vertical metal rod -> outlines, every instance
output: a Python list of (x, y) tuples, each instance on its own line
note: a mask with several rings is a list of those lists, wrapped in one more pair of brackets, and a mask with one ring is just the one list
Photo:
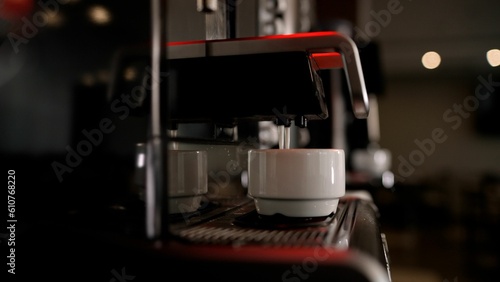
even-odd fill
[(284, 144), (285, 140), (284, 135), (284, 125), (278, 125), (278, 141), (279, 149), (284, 149)]
[(278, 125), (278, 137), (279, 149), (289, 149), (290, 147), (291, 139), (290, 126), (282, 125)]
[(151, 59), (152, 71), (152, 85), (151, 118), (152, 124), (151, 132), (152, 136), (160, 136), (162, 132), (160, 113), (160, 68), (162, 56), (161, 48), (162, 40), (162, 11), (161, 13), (162, 6), (161, 4), (162, 0), (152, 0), (151, 6), (152, 20), (152, 55)]
[(285, 126), (284, 131), (284, 147), (285, 149), (289, 149), (290, 147), (291, 138), (290, 135), (291, 135), (290, 131), (291, 127), (289, 126)]
[(378, 107), (378, 102), (377, 98), (375, 94), (369, 94), (370, 111), (369, 115), (367, 119), (369, 144), (377, 146), (379, 144), (380, 140), (380, 127)]
[(166, 8), (162, 4), (165, 0), (151, 0), (151, 14), (152, 36), (151, 56), (152, 78), (151, 109), (149, 134), (150, 134), (147, 146), (146, 187), (146, 234), (149, 239), (157, 239), (161, 237), (164, 227), (163, 211), (169, 209), (164, 205), (168, 202), (164, 199), (166, 194), (166, 182), (164, 179), (164, 172), (167, 171), (166, 166), (166, 153), (164, 150), (164, 136), (162, 122), (161, 108), (162, 102), (161, 97), (160, 80), (161, 62), (163, 58), (162, 49), (162, 44), (164, 36), (166, 36), (166, 22), (165, 18)]
[(341, 70), (334, 69), (330, 71), (330, 85), (331, 102), (332, 116), (331, 120), (332, 124), (331, 147), (337, 149), (342, 149), (346, 151), (350, 148), (347, 148), (346, 131), (345, 122), (346, 124), (346, 117), (347, 113), (345, 109), (345, 103), (343, 95)]

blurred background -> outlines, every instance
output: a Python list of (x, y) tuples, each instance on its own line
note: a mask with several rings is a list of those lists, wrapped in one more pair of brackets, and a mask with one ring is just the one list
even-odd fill
[[(383, 206), (385, 225), (392, 227), (387, 236), (392, 250), (394, 275), (394, 281), (490, 281), (497, 278), (500, 250), (498, 241), (499, 221), (500, 138), (499, 131), (499, 51), (500, 41), (498, 21), (493, 12), (499, 8), (499, 3), (492, 1), (401, 1), (401, 13), (392, 16), (390, 23), (381, 29), (375, 40), (379, 42), (386, 82), (385, 94), (379, 99), (382, 146), (390, 149), (393, 157), (393, 172), (400, 177), (394, 193), (380, 192), (379, 205)], [(373, 1), (373, 11), (383, 11), (390, 1)], [(410, 274), (415, 270), (421, 270), (422, 276)], [(437, 58), (427, 57), (432, 54)]]
[[(419, 281), (495, 281), (499, 274), (500, 256), (499, 230), (500, 202), (500, 70), (500, 1), (445, 0), (441, 1), (381, 0), (331, 1), (307, 1), (312, 21), (304, 25), (312, 30), (337, 28), (352, 35), (359, 45), (361, 55), (376, 46), (379, 71), (371, 74), (381, 83), (377, 89), (380, 120), (380, 146), (390, 150), (396, 183), (392, 189), (381, 188), (374, 191), (375, 200), (380, 209), (382, 230), (387, 236), (394, 282)], [(115, 108), (109, 108), (109, 89), (116, 75), (128, 76), (132, 81), (137, 74), (132, 70), (122, 74), (113, 73), (114, 60), (126, 48), (147, 44), (151, 38), (149, 1), (43, 0), (3, 0), (0, 5), (0, 151), (4, 165), (16, 171), (18, 189), (24, 189), (18, 202), (18, 214), (26, 223), (53, 218), (61, 212), (106, 202), (127, 190), (134, 166), (135, 143), (145, 141), (146, 119), (128, 113), (119, 107), (127, 104), (126, 98), (115, 98)], [(204, 18), (196, 12), (195, 1), (169, 1), (169, 38), (173, 41), (205, 38)], [(247, 24), (236, 30), (240, 36), (258, 34), (256, 4), (275, 6), (287, 1), (263, 1), (242, 0), (233, 2), (240, 16)], [(84, 152), (83, 156), (72, 155), (71, 150)], [(82, 139), (94, 142), (83, 144)]]

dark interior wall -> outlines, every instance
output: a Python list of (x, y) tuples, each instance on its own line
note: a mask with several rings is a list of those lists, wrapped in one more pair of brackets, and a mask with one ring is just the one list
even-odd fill
[[(112, 112), (108, 91), (113, 73), (113, 59), (117, 51), (129, 46), (148, 43), (150, 36), (149, 1), (122, 1), (118, 2), (90, 1), (32, 1), (32, 10), (14, 19), (7, 17), (4, 9), (1, 14), (0, 69), (0, 150), (2, 163), (16, 172), (18, 180), (18, 213), (25, 223), (80, 206), (93, 206), (105, 202), (118, 193), (127, 191), (133, 160), (130, 156), (134, 149), (135, 142), (142, 139), (145, 132), (143, 121), (135, 118), (120, 119), (120, 113)], [(98, 24), (92, 22), (89, 13), (94, 7), (101, 7), (101, 13), (109, 13), (109, 22)], [(15, 15), (15, 10), (11, 10), (10, 16)], [(92, 132), (86, 135), (82, 132)]]
[[(0, 47), (1, 72), (0, 91), (0, 124), (3, 136), (0, 142), (0, 151), (22, 154), (56, 154), (65, 152), (65, 147), (73, 142), (75, 129), (81, 126), (94, 126), (85, 121), (87, 116), (91, 120), (98, 118), (98, 114), (107, 98), (106, 87), (109, 83), (112, 59), (115, 52), (124, 46), (146, 42), (149, 38), (148, 1), (139, 3), (130, 1), (119, 3), (104, 3), (89, 1), (76, 2), (52, 1), (52, 6), (45, 6), (35, 3), (31, 14), (25, 15), (17, 25), (10, 23), (3, 32), (2, 43)], [(100, 25), (91, 22), (88, 15), (89, 9), (98, 4), (106, 8), (112, 17), (109, 23)], [(50, 14), (60, 20), (58, 24), (43, 24), (42, 17)]]

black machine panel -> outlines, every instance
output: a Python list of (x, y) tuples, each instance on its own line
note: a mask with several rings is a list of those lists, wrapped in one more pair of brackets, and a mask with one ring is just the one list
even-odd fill
[(303, 116), (311, 120), (328, 118), (328, 113), (325, 96), (320, 77), (313, 68), (307, 52), (286, 52), (282, 53), (252, 54), (247, 55), (170, 59), (168, 67), (170, 80), (168, 90), (171, 94), (169, 111), (171, 120), (180, 122), (201, 121), (233, 122), (240, 119), (272, 120), (277, 117), (292, 118)]

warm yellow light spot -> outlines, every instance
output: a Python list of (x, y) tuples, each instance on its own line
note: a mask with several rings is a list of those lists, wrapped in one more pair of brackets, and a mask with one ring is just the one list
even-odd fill
[(489, 64), (493, 67), (496, 67), (500, 65), (500, 50), (498, 49), (492, 49), (487, 52), (487, 60)]
[(59, 27), (63, 24), (64, 20), (63, 16), (61, 14), (54, 11), (47, 11), (46, 15), (47, 19), (47, 25), (53, 27)]
[(422, 57), (422, 63), (425, 68), (430, 69), (434, 69), (438, 67), (440, 65), (441, 61), (441, 57), (438, 53), (433, 51), (428, 51), (430, 52), (426, 52)]
[(97, 5), (96, 5), (89, 8), (88, 13), (91, 22), (101, 25), (108, 24), (111, 20), (111, 15), (108, 9), (103, 6)]
[(124, 76), (125, 80), (130, 81), (132, 81), (136, 79), (138, 75), (137, 70), (133, 67), (129, 66), (131, 67), (127, 67), (124, 71)]

